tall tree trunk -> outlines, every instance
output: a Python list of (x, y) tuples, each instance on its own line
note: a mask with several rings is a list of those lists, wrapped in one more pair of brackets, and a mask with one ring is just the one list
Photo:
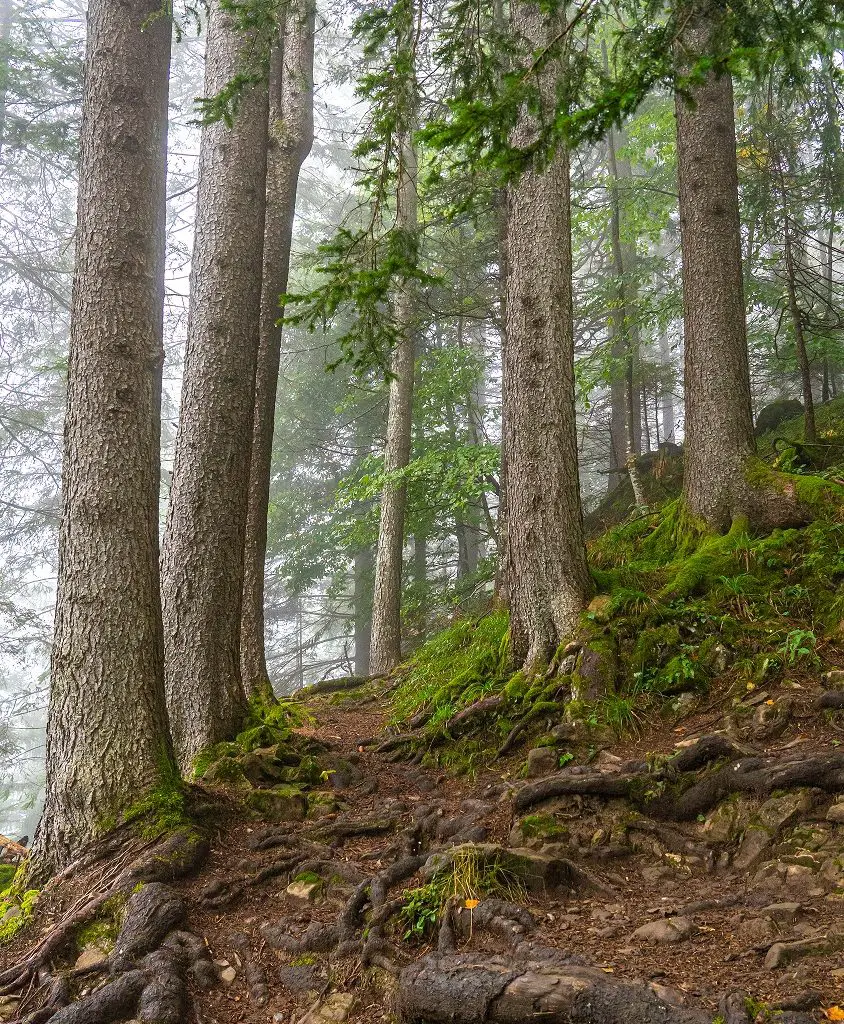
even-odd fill
[(8, 93), (10, 56), (9, 52), (12, 23), (12, 5), (11, 0), (0, 0), (0, 156), (6, 137), (7, 98)]
[(163, 334), (166, 141), (171, 22), (160, 14), (159, 0), (92, 0), (89, 7), (64, 451), (58, 585), (48, 721), (46, 802), (31, 858), (35, 877), (43, 877), (64, 866), (107, 820), (120, 815), (147, 790), (173, 778), (174, 768), (165, 707), (158, 560), (159, 445)]
[[(671, 444), (675, 443), (675, 432), (676, 428), (675, 417), (674, 397), (670, 386), (662, 389), (660, 395), (662, 430), (662, 441)], [(670, 371), (672, 363), (671, 351), (667, 331), (661, 329), (659, 336), (659, 345), (660, 357), (663, 371)]]
[[(188, 768), (199, 751), (236, 733), (244, 720), (245, 701), (240, 672), (240, 637), (245, 530), (259, 328), (266, 178), (268, 86), (247, 86), (231, 128), (221, 121), (205, 126), (201, 138), (196, 233), (192, 265), (190, 307), (181, 410), (162, 562), (166, 665), (165, 680), (174, 745), (182, 768)], [(254, 40), (240, 32), (218, 0), (213, 0), (209, 17), (205, 93), (212, 97), (245, 68)]]
[(631, 300), (631, 289), (626, 277), (631, 271), (635, 256), (631, 246), (623, 243), (621, 233), (622, 212), (619, 191), (622, 163), (624, 167), (624, 178), (628, 181), (633, 180), (629, 161), (618, 161), (615, 130), (611, 129), (608, 135), (608, 154), (612, 180), (611, 195), (611, 240), (617, 297), (617, 312), (614, 318), (614, 329), (623, 337), (626, 434), (625, 464), (633, 491), (635, 505), (639, 507), (646, 505), (637, 461), (641, 448), (641, 438), (637, 436), (637, 422), (641, 424), (641, 400), (637, 403), (638, 392), (635, 382), (635, 373), (638, 351), (638, 328), (634, 323), (635, 311), (634, 304)]
[(273, 435), (282, 335), (279, 300), (287, 288), (299, 171), (313, 144), (313, 101), (314, 7), (310, 2), (287, 8), (280, 39), (271, 57), (266, 206), (260, 333), (255, 390), (255, 403), (244, 561), (244, 583), (241, 637), (241, 673), (246, 694), (261, 692), (267, 699), (273, 696), (266, 663), (264, 609), (265, 568)]
[[(794, 503), (784, 495), (765, 490), (748, 480), (748, 463), (755, 453), (744, 305), (733, 94), (731, 75), (710, 69), (702, 80), (688, 86), (688, 100), (678, 89), (676, 103), (680, 219), (683, 272), (685, 358), (685, 436), (683, 497), (688, 511), (714, 529), (725, 531), (736, 517), (747, 517), (755, 527), (768, 528), (795, 517)], [(718, 53), (723, 8), (713, 0), (694, 0), (681, 10), (682, 35), (678, 48), (678, 71), (682, 74), (695, 64), (701, 54)]]
[(785, 185), (783, 180), (782, 187), (782, 196), (784, 212), (784, 256), (787, 294), (800, 376), (804, 406), (804, 440), (814, 443), (817, 439), (816, 422), (810, 362), (803, 325), (803, 318), (797, 291), (795, 246), (786, 205)]
[[(387, 483), (382, 492), (373, 599), (370, 668), (376, 675), (390, 672), (401, 660), (401, 588), (407, 487), (405, 483)], [(388, 474), (406, 468), (410, 460), (414, 379), (415, 298), (412, 282), (402, 284), (395, 300), (395, 315), (400, 337), (392, 354), (388, 406), (388, 417), (383, 468)], [(412, 139), (412, 129), (409, 123), (401, 139), (396, 219), (398, 228), (408, 234), (418, 231), (417, 158)]]
[(371, 622), (372, 608), (371, 576), (373, 565), (373, 554), (371, 548), (367, 547), (357, 551), (354, 556), (353, 574), (354, 578), (354, 656), (355, 674), (360, 677), (367, 677), (370, 673)]
[[(532, 671), (549, 660), (557, 646), (575, 627), (591, 585), (586, 558), (578, 477), (575, 405), (569, 164), (567, 152), (562, 147), (546, 165), (529, 165), (508, 191), (508, 272), (506, 333), (503, 364), (503, 422), (507, 477), (508, 535), (512, 650), (515, 661)], [(511, 5), (511, 26), (516, 47), (527, 65), (562, 29), (560, 14), (548, 16), (538, 4), (515, 0)], [(549, 60), (539, 73), (541, 116), (553, 116), (561, 67), (559, 60)], [(513, 132), (513, 145), (528, 149), (537, 134), (536, 115), (523, 108)]]

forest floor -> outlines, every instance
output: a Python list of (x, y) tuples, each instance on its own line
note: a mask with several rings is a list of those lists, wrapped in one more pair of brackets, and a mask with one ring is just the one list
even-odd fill
[[(827, 688), (807, 674), (749, 694), (742, 710), (713, 690), (708, 705), (678, 724), (656, 718), (625, 737), (592, 745), (585, 763), (552, 764), (546, 747), (531, 755), (526, 779), (525, 747), (464, 777), (399, 759), (395, 749), (379, 750), (391, 712), (389, 687), (376, 683), (357, 693), (307, 697), (309, 720), (292, 738), (328, 767), (312, 775), (304, 800), (274, 779), (254, 788), (275, 796), (258, 811), (244, 812), (242, 797), (205, 784), (195, 792), (212, 801), (210, 844), (196, 871), (166, 880), (181, 905), (180, 933), (200, 937), (208, 971), (188, 971), (190, 998), (170, 1019), (210, 1024), (363, 1024), (367, 1022), (582, 1022), (670, 1021), (687, 1024), (844, 1019), (844, 830), (844, 735), (839, 716), (816, 708)], [(105, 980), (96, 974), (125, 951), (126, 939), (89, 926), (70, 930), (40, 971), (69, 978), (77, 1000), (56, 1013), (55, 1021), (168, 1020), (134, 1008), (104, 1011), (89, 1000)], [(115, 865), (88, 867), (43, 895), (31, 925), (4, 952), (3, 963), (12, 965), (96, 891)], [(28, 1021), (32, 1006), (18, 996), (0, 998), (0, 1019)], [(665, 800), (674, 778), (693, 774), (683, 790), (687, 814)], [(265, 772), (280, 751), (259, 747), (246, 758)]]

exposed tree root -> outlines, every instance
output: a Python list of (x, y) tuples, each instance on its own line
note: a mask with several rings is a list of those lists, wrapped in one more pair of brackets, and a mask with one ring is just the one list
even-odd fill
[(521, 1024), (531, 1019), (548, 1024), (631, 1024), (709, 1024), (710, 1017), (699, 1012), (668, 1005), (646, 986), (621, 982), (598, 969), (568, 965), (562, 956), (555, 962), (516, 962), (511, 958), (485, 956), (481, 958), (468, 954), (447, 955), (431, 954), (411, 963), (399, 975), (395, 1005), (400, 1019), (407, 1024)]
[[(94, 894), (70, 907), (63, 917), (28, 953), (22, 961), (0, 974), (3, 995), (31, 987), (19, 1012), (27, 1008), (26, 1024), (37, 1024), (49, 1020), (64, 1024), (103, 1024), (133, 1018), (169, 1024), (180, 1024), (185, 1018), (187, 999), (186, 975), (188, 971), (198, 984), (209, 981), (207, 952), (201, 940), (177, 929), (185, 917), (185, 904), (166, 883), (198, 869), (208, 854), (208, 842), (187, 828), (155, 841), (140, 844), (126, 831), (120, 832), (127, 852), (121, 856), (120, 844), (104, 843), (88, 852), (60, 877), (66, 878), (95, 866), (104, 855), (116, 856), (116, 862), (95, 882)], [(124, 919), (110, 958), (92, 970), (71, 972), (69, 978), (81, 980), (92, 974), (109, 973), (111, 980), (93, 991), (82, 990), (81, 997), (74, 1002), (68, 978), (54, 979), (43, 970), (59, 954), (79, 927), (93, 920), (116, 895), (127, 899)]]

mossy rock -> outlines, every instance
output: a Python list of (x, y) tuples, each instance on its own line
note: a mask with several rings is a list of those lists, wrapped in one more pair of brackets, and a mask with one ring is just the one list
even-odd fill
[(580, 701), (593, 702), (602, 698), (614, 691), (619, 669), (617, 641), (610, 631), (599, 631), (593, 628), (588, 630), (583, 642), (571, 680), (571, 688), (573, 699)]
[(244, 800), (244, 804), (259, 817), (264, 820), (277, 822), (286, 821), (303, 821), (306, 815), (308, 802), (307, 798), (298, 787), (290, 785), (276, 787), (272, 789), (254, 790), (247, 794)]
[(252, 783), (247, 776), (241, 759), (228, 756), (224, 756), (209, 766), (202, 776), (203, 782), (211, 786), (215, 785), (239, 791), (247, 791), (252, 789)]

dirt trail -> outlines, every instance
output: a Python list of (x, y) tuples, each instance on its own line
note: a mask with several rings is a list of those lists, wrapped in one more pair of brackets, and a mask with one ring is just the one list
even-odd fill
[[(522, 1022), (615, 1024), (634, 1020), (705, 1024), (720, 1015), (727, 1024), (824, 1020), (844, 998), (844, 757), (839, 751), (836, 727), (806, 704), (775, 737), (738, 738), (702, 715), (677, 730), (665, 727), (598, 753), (588, 764), (554, 767), (533, 756), (532, 779), (520, 779), (525, 750), (468, 780), (392, 758), (365, 741), (382, 734), (387, 705), (377, 698), (361, 706), (322, 696), (310, 701), (317, 724), (299, 731), (329, 766), (307, 792), (309, 810), (274, 806), (276, 821), (245, 815), (236, 798), (217, 803), (209, 851), (197, 873), (168, 879), (166, 889), (185, 906), (177, 928), (201, 941), (214, 963), (203, 972), (194, 953), (171, 969), (190, 995), (174, 1020), (218, 1024), (363, 1024), (367, 1022)], [(153, 1018), (129, 999), (126, 1010), (69, 1016), (87, 995), (77, 985), (53, 1020), (90, 1023)], [(401, 908), (436, 878), (449, 878), (442, 912), (420, 921)], [(45, 905), (54, 926), (79, 894), (72, 888)], [(0, 1020), (34, 1020), (23, 1011), (34, 1004), (0, 1001)], [(105, 965), (125, 987), (137, 964), (117, 963), (113, 951)], [(173, 946), (172, 931), (145, 944), (152, 957)], [(267, 768), (276, 754), (260, 749), (251, 759)], [(48, 969), (60, 977), (63, 962), (58, 951)], [(701, 813), (677, 815), (681, 798)], [(5, 961), (17, 958), (26, 941), (23, 935)], [(158, 964), (144, 962), (148, 987)], [(775, 707), (777, 697), (750, 706)]]

